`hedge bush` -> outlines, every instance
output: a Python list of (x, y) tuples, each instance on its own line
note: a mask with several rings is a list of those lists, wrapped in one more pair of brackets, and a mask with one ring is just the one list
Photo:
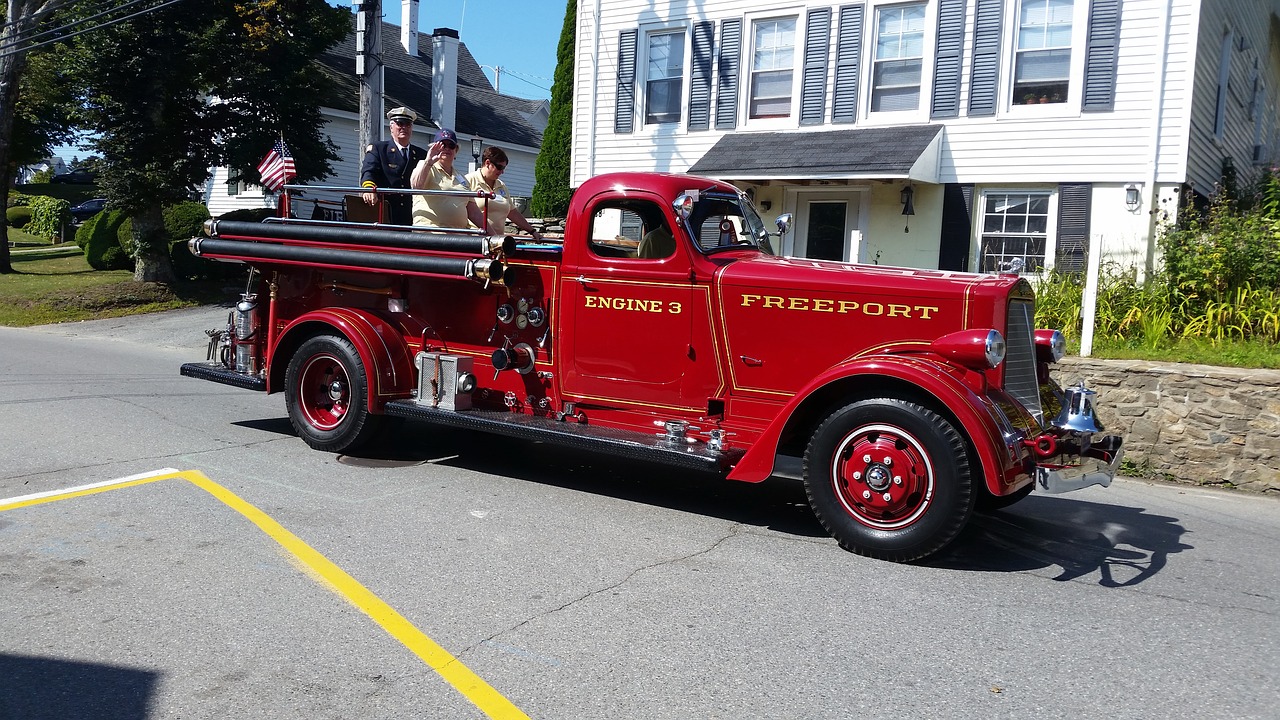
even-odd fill
[(16, 206), (6, 209), (6, 215), (8, 226), (17, 229), (24, 229), (29, 223), (32, 216), (32, 212), (30, 208), (25, 206)]
[(203, 203), (195, 202), (184, 202), (169, 206), (164, 209), (164, 224), (172, 242), (185, 241), (191, 238), (203, 235), (203, 223), (211, 217), (207, 208)]
[(252, 222), (260, 222), (268, 218), (275, 217), (277, 213), (275, 209), (269, 208), (244, 208), (230, 211), (219, 216), (218, 220)]
[(64, 225), (70, 225), (70, 205), (66, 200), (47, 196), (37, 196), (32, 198), (30, 204), (31, 218), (24, 230), (34, 236), (47, 239), (57, 239)]
[[(76, 242), (84, 250), (86, 258), (91, 267), (98, 270), (117, 269), (128, 269), (134, 265), (129, 257), (120, 246), (118, 230), (127, 218), (120, 210), (106, 210), (94, 216), (84, 223), (76, 233)], [(107, 254), (112, 248), (116, 248), (118, 253)]]

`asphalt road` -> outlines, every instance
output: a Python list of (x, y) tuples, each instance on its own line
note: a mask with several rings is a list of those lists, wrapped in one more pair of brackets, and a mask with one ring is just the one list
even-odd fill
[[(0, 332), (0, 718), (638, 718), (1272, 718), (1279, 693), (1280, 504), (1273, 498), (1125, 480), (1062, 497), (1033, 496), (1006, 511), (979, 518), (946, 553), (925, 565), (894, 565), (840, 551), (811, 517), (798, 484), (784, 479), (748, 485), (528, 443), (405, 424), (365, 458), (338, 457), (312, 451), (292, 434), (281, 399), (178, 376), (180, 362), (204, 359), (204, 330), (224, 323), (226, 308)], [(69, 494), (55, 493), (141, 474), (144, 479)]]

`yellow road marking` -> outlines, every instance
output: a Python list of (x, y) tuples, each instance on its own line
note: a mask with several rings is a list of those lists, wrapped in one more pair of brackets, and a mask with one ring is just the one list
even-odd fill
[(158, 472), (59, 491), (19, 497), (0, 501), (0, 512), (95, 494), (170, 479), (184, 479), (202, 489), (246, 518), (297, 558), (313, 577), (363, 612), (423, 661), (490, 718), (528, 720), (528, 716), (442, 647), (419, 630), (393, 608), (336, 565), (259, 509), (197, 471), (162, 470)]

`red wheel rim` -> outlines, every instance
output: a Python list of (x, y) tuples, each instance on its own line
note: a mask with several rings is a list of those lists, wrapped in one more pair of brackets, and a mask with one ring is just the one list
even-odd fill
[(299, 375), (298, 388), (299, 407), (307, 422), (314, 427), (323, 431), (333, 430), (341, 424), (349, 409), (350, 397), (350, 381), (344, 366), (335, 356), (326, 353), (314, 355), (307, 360)]
[(935, 488), (934, 473), (928, 454), (913, 435), (896, 426), (876, 424), (858, 427), (844, 436), (833, 454), (830, 474), (836, 495), (850, 516), (864, 525), (879, 530), (896, 530), (904, 528), (919, 520), (931, 505)]

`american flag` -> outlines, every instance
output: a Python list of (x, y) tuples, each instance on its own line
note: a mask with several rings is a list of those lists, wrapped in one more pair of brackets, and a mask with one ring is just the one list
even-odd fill
[(278, 191), (292, 178), (297, 175), (296, 166), (293, 158), (283, 139), (277, 141), (273, 147), (257, 167), (261, 177), (263, 187), (272, 191)]

